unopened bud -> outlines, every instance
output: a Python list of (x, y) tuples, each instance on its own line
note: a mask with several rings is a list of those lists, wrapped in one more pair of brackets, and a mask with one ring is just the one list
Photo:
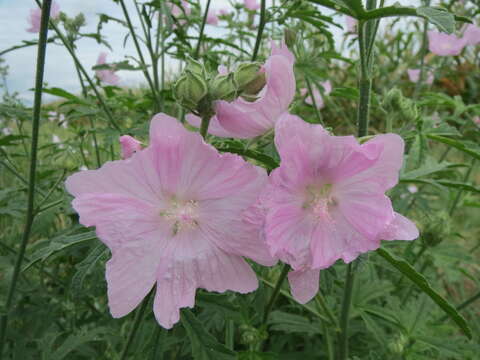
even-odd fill
[(213, 99), (219, 99), (229, 101), (233, 101), (236, 97), (237, 93), (237, 89), (233, 77), (233, 73), (228, 75), (218, 75), (212, 80), (211, 85), (211, 92)]
[(398, 117), (408, 122), (417, 120), (418, 116), (418, 110), (415, 102), (408, 98), (404, 97), (401, 91), (397, 88), (393, 88), (388, 91), (383, 100), (383, 105), (386, 110), (390, 113), (398, 115)]
[(237, 69), (234, 73), (234, 79), (240, 90), (243, 90), (249, 84), (256, 79), (262, 66), (258, 63), (244, 63), (239, 65)]
[(451, 221), (450, 217), (447, 212), (443, 211), (431, 216), (433, 217), (425, 220), (426, 222), (421, 231), (423, 241), (426, 245), (431, 247), (435, 246), (439, 244), (446, 238), (451, 235)]
[(192, 58), (188, 57), (186, 63), (185, 71), (189, 71), (198, 75), (202, 77), (204, 77), (205, 71), (203, 64)]
[(266, 76), (265, 72), (259, 72), (255, 78), (249, 83), (244, 87), (243, 92), (244, 95), (253, 96), (258, 94), (264, 87), (266, 83)]
[(286, 45), (290, 48), (294, 46), (296, 41), (297, 35), (298, 34), (294, 31), (288, 28), (287, 27), (284, 31), (284, 37)]
[(196, 74), (190, 71), (185, 71), (184, 75), (181, 76), (177, 81), (174, 86), (174, 92), (175, 98), (179, 101), (182, 106), (189, 110), (195, 110), (197, 106), (200, 101), (207, 93), (207, 86), (203, 78)]

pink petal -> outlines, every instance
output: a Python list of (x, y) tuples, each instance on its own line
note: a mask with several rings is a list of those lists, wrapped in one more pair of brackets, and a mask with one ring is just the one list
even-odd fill
[(288, 278), (291, 289), (291, 292), (293, 296), (300, 304), (304, 304), (310, 301), (317, 293), (319, 289), (319, 278), (320, 270), (303, 269), (296, 271), (289, 271)]
[(71, 203), (80, 216), (80, 223), (86, 226), (95, 226), (98, 238), (108, 246), (112, 252), (112, 257), (106, 264), (106, 276), (108, 287), (108, 294), (110, 311), (114, 317), (121, 317), (132, 311), (141, 301), (151, 289), (155, 282), (161, 246), (165, 244), (165, 230), (160, 223), (157, 209), (153, 206), (140, 200), (122, 195), (108, 194), (86, 194), (78, 197)]
[(132, 137), (127, 135), (124, 135), (119, 138), (119, 141), (121, 145), (122, 158), (127, 159), (131, 157), (134, 153), (141, 150), (142, 148), (141, 144), (139, 141)]
[(248, 9), (254, 11), (259, 9), (260, 7), (260, 5), (257, 0), (244, 0), (244, 6)]
[(393, 220), (387, 227), (379, 236), (382, 240), (413, 240), (419, 237), (419, 233), (418, 229), (413, 222), (402, 215), (398, 213), (394, 213), (395, 216)]
[(433, 53), (440, 56), (455, 56), (460, 54), (463, 49), (467, 44), (465, 39), (458, 38), (457, 36), (438, 32), (436, 31), (428, 31), (429, 46), (429, 50)]
[(230, 290), (245, 293), (253, 291), (259, 286), (255, 274), (250, 267), (241, 257), (229, 255), (212, 245), (200, 232), (186, 236), (178, 236), (161, 255), (161, 265), (158, 270), (157, 281), (157, 291), (154, 303), (154, 313), (157, 320), (163, 327), (169, 329), (179, 320), (179, 308), (194, 306), (195, 292), (197, 288), (203, 288), (209, 291), (223, 292)]
[(476, 45), (480, 43), (480, 27), (479, 27), (474, 24), (468, 24), (465, 29), (462, 39), (466, 42), (467, 45)]

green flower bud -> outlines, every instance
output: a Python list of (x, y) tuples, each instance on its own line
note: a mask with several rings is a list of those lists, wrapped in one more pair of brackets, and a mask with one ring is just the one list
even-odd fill
[(260, 343), (268, 338), (268, 334), (266, 331), (257, 329), (251, 326), (247, 325), (241, 325), (240, 328), (241, 336), (240, 341), (242, 344), (249, 345), (255, 345)]
[(232, 101), (236, 98), (237, 92), (237, 88), (233, 78), (233, 74), (226, 75), (218, 75), (212, 80), (211, 85), (211, 92), (213, 99), (219, 99), (228, 101)]
[(262, 66), (258, 63), (244, 63), (239, 65), (235, 72), (233, 76), (236, 83), (239, 89), (243, 91), (245, 87), (249, 85), (251, 82), (255, 81)]
[(79, 28), (85, 25), (86, 23), (85, 17), (83, 13), (80, 13), (74, 18), (73, 23), (76, 28)]
[(408, 343), (408, 337), (403, 334), (401, 334), (396, 336), (388, 343), (388, 347), (391, 352), (395, 354), (402, 354), (405, 348), (405, 347)]
[(451, 219), (449, 215), (446, 211), (442, 211), (425, 220), (425, 224), (421, 227), (422, 229), (421, 233), (423, 242), (428, 246), (433, 247), (439, 244), (446, 238), (451, 235)]
[(244, 95), (248, 95), (252, 96), (253, 95), (257, 95), (264, 87), (266, 83), (266, 76), (265, 72), (260, 72), (262, 73), (258, 73), (256, 77), (244, 87), (243, 92)]
[(203, 64), (202, 64), (196, 60), (190, 57), (188, 57), (186, 63), (185, 71), (189, 71), (198, 75), (202, 77), (204, 77), (205, 71)]
[(179, 101), (182, 106), (191, 111), (196, 109), (200, 101), (206, 96), (208, 91), (206, 82), (203, 78), (196, 74), (190, 71), (185, 71), (183, 75), (178, 79), (174, 86), (174, 94), (175, 98)]
[(382, 105), (389, 113), (389, 117), (393, 115), (407, 122), (411, 122), (415, 121), (418, 117), (418, 110), (416, 104), (412, 100), (407, 98), (403, 96), (402, 92), (397, 88), (391, 88), (384, 97)]
[(285, 30), (284, 28), (284, 37), (286, 45), (290, 48), (294, 46), (295, 42), (296, 42), (297, 34), (296, 32), (290, 29), (286, 28)]

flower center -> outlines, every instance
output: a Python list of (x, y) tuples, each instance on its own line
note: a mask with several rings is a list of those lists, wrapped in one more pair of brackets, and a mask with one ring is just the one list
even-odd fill
[(336, 203), (331, 194), (332, 184), (326, 184), (321, 186), (315, 185), (311, 185), (307, 186), (306, 191), (306, 196), (302, 208), (307, 211), (312, 215), (314, 219), (318, 220), (323, 219), (330, 221), (332, 220), (329, 212)]
[(174, 197), (170, 201), (170, 205), (167, 209), (160, 212), (160, 216), (172, 224), (172, 233), (174, 237), (181, 229), (189, 228), (193, 228), (198, 226), (198, 202), (193, 200), (185, 201), (180, 201)]

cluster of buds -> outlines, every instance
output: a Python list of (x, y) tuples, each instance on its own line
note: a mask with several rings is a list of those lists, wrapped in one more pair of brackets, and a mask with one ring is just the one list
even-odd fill
[(208, 73), (203, 65), (195, 60), (189, 59), (186, 67), (174, 86), (174, 95), (181, 105), (188, 110), (198, 114), (204, 114), (212, 109), (212, 102), (218, 100), (224, 100), (230, 102), (241, 96), (248, 101), (254, 101), (257, 95), (266, 83), (266, 79), (265, 74), (262, 69), (261, 64), (254, 62), (240, 64), (235, 71), (227, 73)]
[(383, 105), (384, 109), (388, 112), (389, 116), (393, 116), (399, 120), (403, 120), (406, 122), (413, 122), (417, 120), (419, 115), (417, 107), (414, 101), (408, 98), (404, 97), (401, 91), (397, 88), (391, 88), (384, 97), (382, 105)]

